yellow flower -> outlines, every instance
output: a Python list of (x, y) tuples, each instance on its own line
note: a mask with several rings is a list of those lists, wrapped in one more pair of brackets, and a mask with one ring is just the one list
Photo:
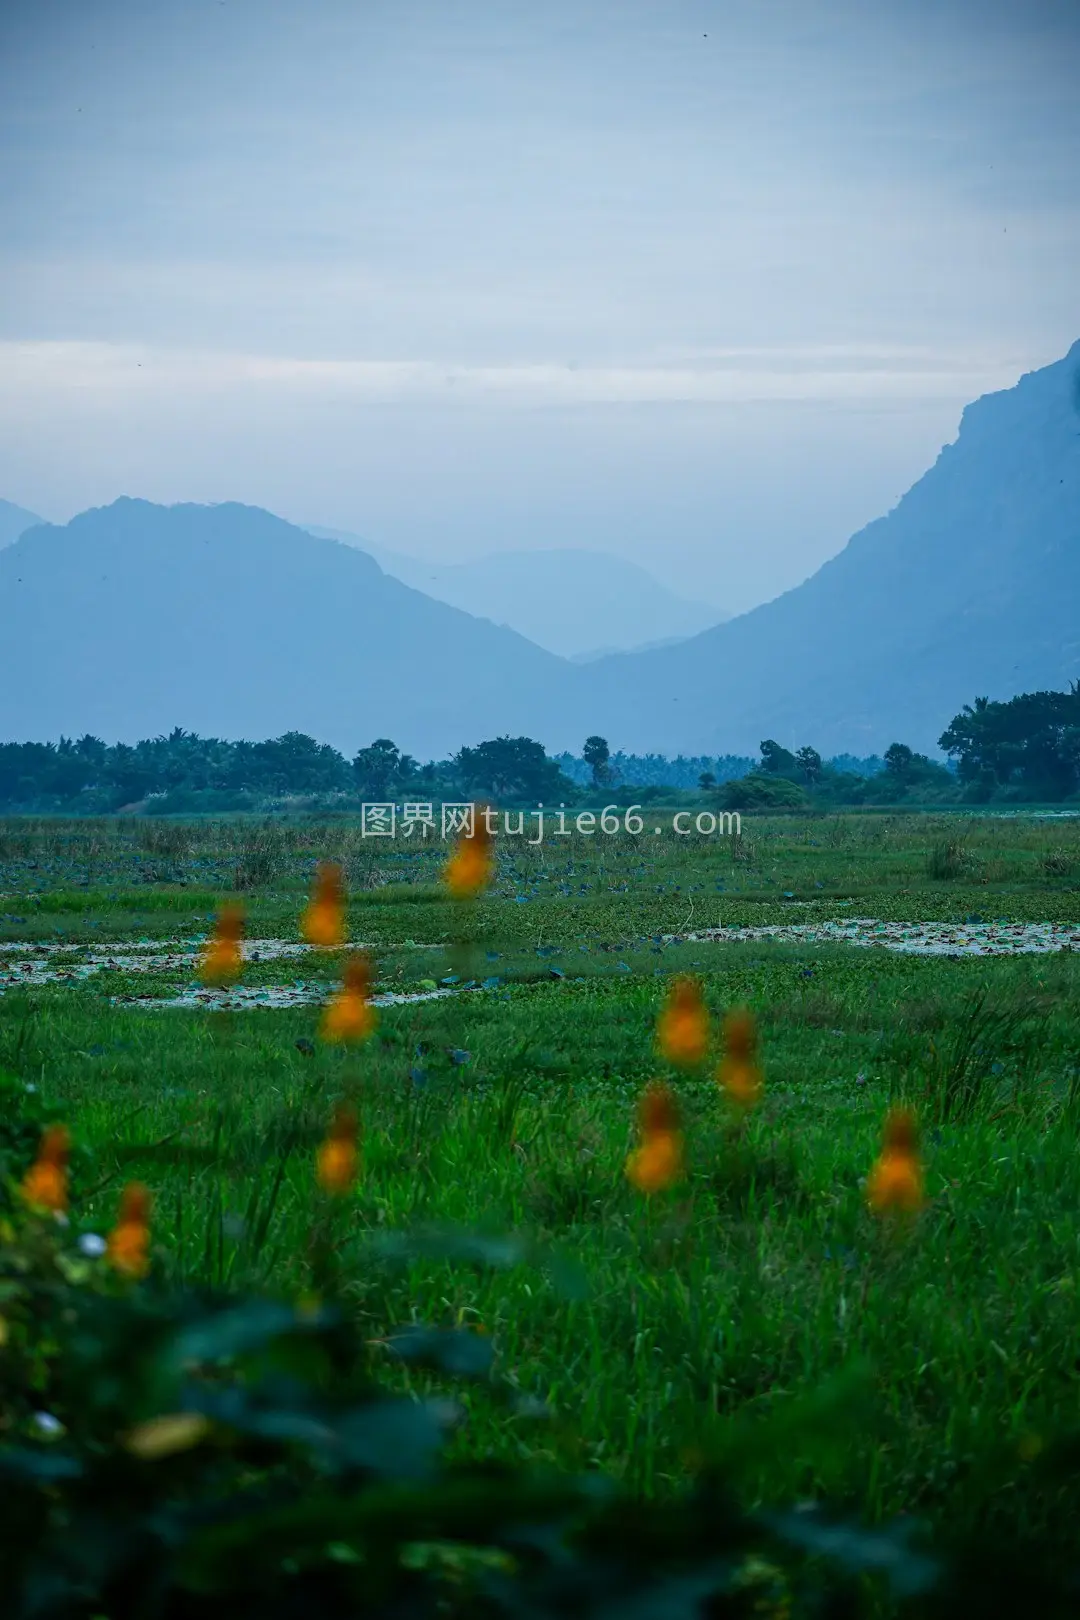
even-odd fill
[(68, 1163), (70, 1155), (70, 1134), (64, 1125), (53, 1125), (44, 1130), (36, 1160), (23, 1179), (20, 1190), (24, 1201), (34, 1209), (59, 1213), (66, 1212), (68, 1205)]
[(148, 1189), (141, 1183), (133, 1182), (124, 1187), (117, 1224), (108, 1236), (107, 1253), (109, 1261), (116, 1270), (131, 1278), (142, 1279), (150, 1269), (149, 1245), (150, 1241), (149, 1222), (151, 1199)]
[(342, 988), (331, 999), (324, 1010), (319, 1029), (320, 1038), (328, 1042), (360, 1042), (368, 1038), (375, 1027), (376, 1015), (368, 1000), (370, 985), (370, 971), (365, 958), (358, 955), (352, 957), (346, 965)]
[(129, 1452), (143, 1460), (156, 1460), (194, 1447), (209, 1433), (211, 1426), (209, 1419), (202, 1414), (189, 1412), (162, 1415), (142, 1423), (128, 1433), (123, 1444)]
[(654, 1084), (645, 1091), (639, 1104), (639, 1124), (640, 1146), (628, 1156), (625, 1168), (628, 1179), (642, 1192), (649, 1194), (669, 1187), (683, 1176), (683, 1140), (676, 1103), (669, 1088), (661, 1084)]
[(728, 1014), (724, 1024), (724, 1054), (717, 1072), (718, 1082), (729, 1098), (738, 1108), (751, 1109), (759, 1101), (763, 1085), (761, 1070), (756, 1060), (757, 1032), (753, 1016), (747, 1009), (736, 1009)]
[(487, 826), (483, 806), (477, 805), (474, 809), (471, 832), (462, 834), (444, 869), (443, 878), (452, 896), (459, 899), (475, 896), (490, 884), (495, 868), (492, 838)]
[(701, 1062), (707, 1051), (709, 1032), (709, 1022), (698, 982), (692, 978), (680, 977), (674, 981), (665, 1007), (658, 1021), (657, 1036), (660, 1052), (672, 1063), (689, 1067)]
[(222, 907), (217, 919), (213, 936), (204, 948), (200, 963), (200, 977), (205, 984), (222, 985), (235, 981), (240, 975), (242, 966), (243, 909), (239, 905), (231, 904)]
[(880, 1214), (896, 1211), (905, 1214), (916, 1214), (925, 1204), (924, 1175), (918, 1151), (916, 1121), (911, 1109), (895, 1108), (887, 1115), (882, 1150), (871, 1171), (866, 1184), (866, 1197), (871, 1210)]
[(318, 1150), (316, 1165), (316, 1179), (323, 1190), (333, 1195), (340, 1196), (348, 1193), (354, 1184), (359, 1170), (358, 1123), (355, 1107), (343, 1103), (337, 1108), (326, 1137)]
[(315, 892), (303, 918), (302, 931), (306, 940), (313, 945), (331, 948), (343, 945), (346, 937), (345, 918), (345, 894), (341, 867), (337, 863), (323, 862), (318, 867)]

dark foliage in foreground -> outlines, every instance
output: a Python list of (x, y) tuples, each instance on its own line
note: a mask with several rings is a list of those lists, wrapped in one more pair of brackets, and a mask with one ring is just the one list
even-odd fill
[[(744, 1508), (742, 1485), (770, 1446), (797, 1446), (813, 1454), (858, 1416), (869, 1386), (856, 1371), (808, 1406), (733, 1437), (725, 1457), (703, 1462), (690, 1489), (661, 1502), (633, 1499), (601, 1479), (443, 1460), (444, 1442), (465, 1411), (448, 1395), (409, 1396), (390, 1392), (383, 1367), (427, 1368), (435, 1385), (491, 1376), (491, 1344), (475, 1332), (407, 1326), (376, 1348), (365, 1343), (324, 1273), (323, 1303), (172, 1293), (150, 1283), (128, 1287), (82, 1259), (55, 1223), (29, 1219), (0, 1248), (7, 1342), (3, 1370), (4, 1441), (0, 1445), (0, 1603), (10, 1620), (172, 1620), (257, 1613), (265, 1619), (347, 1620), (351, 1616), (787, 1616), (1072, 1614), (1080, 1575), (1076, 1550), (1006, 1540), (929, 1549), (910, 1523), (865, 1529), (816, 1505), (778, 1511)], [(1043, 1488), (1074, 1472), (1080, 1440), (1069, 1437), (1036, 1459)], [(448, 1240), (445, 1255), (465, 1263), (507, 1263), (509, 1246)], [(372, 1251), (371, 1264), (408, 1261), (413, 1246), (407, 1240)]]

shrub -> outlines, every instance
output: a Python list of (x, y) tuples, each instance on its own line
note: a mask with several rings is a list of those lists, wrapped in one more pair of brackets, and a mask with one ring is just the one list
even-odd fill
[(932, 879), (942, 881), (954, 880), (964, 873), (968, 864), (968, 853), (962, 842), (956, 839), (942, 840), (933, 846), (927, 859), (927, 875)]
[(800, 785), (785, 778), (757, 772), (724, 784), (719, 797), (720, 808), (724, 810), (784, 810), (804, 808), (809, 802), (806, 792)]
[(1041, 863), (1042, 869), (1045, 875), (1050, 878), (1062, 878), (1069, 877), (1074, 872), (1076, 865), (1076, 858), (1071, 852), (1063, 849), (1054, 849), (1047, 852), (1043, 857)]
[(283, 830), (270, 823), (244, 832), (234, 876), (234, 888), (240, 892), (266, 884), (277, 874), (288, 851), (288, 840)]

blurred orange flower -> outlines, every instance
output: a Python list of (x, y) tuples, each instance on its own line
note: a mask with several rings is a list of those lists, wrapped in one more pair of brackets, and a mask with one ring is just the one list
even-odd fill
[(494, 875), (495, 863), (491, 834), (488, 829), (483, 806), (477, 805), (474, 809), (471, 831), (462, 834), (444, 869), (443, 878), (452, 896), (458, 899), (473, 897), (489, 886)]
[(341, 1104), (336, 1110), (326, 1137), (318, 1150), (316, 1165), (316, 1179), (323, 1190), (337, 1197), (348, 1193), (354, 1184), (359, 1170), (358, 1121), (355, 1108), (349, 1104)]
[(65, 1126), (57, 1124), (47, 1127), (42, 1136), (36, 1160), (24, 1177), (20, 1188), (23, 1199), (35, 1209), (64, 1213), (68, 1206), (68, 1163), (70, 1156), (70, 1134)]
[(222, 985), (235, 981), (240, 975), (242, 968), (242, 955), (241, 942), (244, 924), (243, 908), (235, 903), (222, 906), (217, 918), (213, 935), (204, 948), (199, 971), (202, 982), (213, 985)]
[(707, 1051), (709, 1035), (709, 1017), (703, 1001), (699, 983), (691, 977), (680, 977), (675, 980), (671, 988), (667, 1003), (658, 1020), (657, 1037), (660, 1052), (672, 1063), (689, 1067), (701, 1062)]
[(759, 1101), (763, 1085), (763, 1077), (756, 1059), (757, 1029), (752, 1013), (747, 1009), (735, 1009), (726, 1016), (723, 1029), (724, 1054), (717, 1072), (717, 1078), (721, 1087), (736, 1106), (743, 1109), (750, 1109)]
[(114, 1268), (129, 1277), (139, 1279), (145, 1276), (151, 1267), (149, 1254), (151, 1195), (142, 1183), (130, 1182), (123, 1190), (117, 1223), (108, 1238), (107, 1255)]
[(673, 1094), (667, 1086), (656, 1082), (646, 1090), (638, 1104), (640, 1145), (628, 1157), (625, 1168), (628, 1179), (642, 1192), (650, 1194), (668, 1187), (681, 1179), (684, 1170), (683, 1143), (678, 1110)]
[(917, 1126), (914, 1113), (908, 1108), (893, 1108), (885, 1120), (882, 1150), (871, 1171), (866, 1186), (867, 1203), (874, 1212), (880, 1214), (896, 1211), (906, 1214), (916, 1214), (925, 1203), (923, 1170), (918, 1148)]
[(370, 969), (366, 958), (355, 954), (346, 964), (342, 988), (329, 1001), (324, 1011), (319, 1030), (320, 1038), (328, 1042), (359, 1042), (367, 1039), (375, 1027), (376, 1015), (368, 999), (370, 991)]
[(326, 947), (340, 947), (346, 940), (344, 883), (341, 866), (333, 862), (321, 862), (318, 868), (314, 894), (305, 912), (302, 923), (302, 931), (305, 939), (311, 944)]

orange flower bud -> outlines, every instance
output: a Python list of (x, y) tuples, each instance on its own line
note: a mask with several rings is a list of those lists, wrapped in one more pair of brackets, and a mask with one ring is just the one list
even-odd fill
[(866, 1197), (870, 1208), (877, 1214), (896, 1212), (909, 1215), (917, 1213), (925, 1204), (924, 1175), (918, 1151), (917, 1128), (914, 1113), (905, 1107), (890, 1110), (885, 1122), (882, 1150), (871, 1171), (866, 1184)]
[(732, 1102), (744, 1109), (752, 1108), (760, 1099), (763, 1084), (760, 1070), (754, 1065), (726, 1058), (721, 1063), (718, 1073), (719, 1083)]
[(205, 984), (222, 985), (235, 981), (242, 971), (242, 952), (241, 943), (244, 921), (243, 908), (236, 904), (222, 906), (216, 921), (214, 934), (204, 948), (200, 963), (200, 977)]
[(359, 1168), (358, 1133), (358, 1121), (355, 1108), (348, 1104), (342, 1104), (337, 1108), (326, 1137), (318, 1150), (316, 1165), (316, 1179), (323, 1190), (335, 1196), (347, 1194), (355, 1183)]
[(124, 1187), (117, 1224), (108, 1237), (107, 1256), (113, 1267), (126, 1276), (136, 1279), (144, 1277), (150, 1269), (149, 1245), (150, 1241), (149, 1221), (151, 1206), (151, 1196), (144, 1184), (133, 1182)]
[(63, 1213), (68, 1207), (68, 1163), (70, 1156), (70, 1134), (64, 1125), (51, 1125), (44, 1130), (36, 1160), (24, 1177), (20, 1187), (21, 1194), (26, 1203), (35, 1209)]
[(338, 947), (345, 943), (346, 934), (345, 917), (345, 893), (341, 866), (332, 862), (322, 862), (318, 867), (315, 890), (311, 901), (305, 912), (302, 924), (304, 938), (311, 944), (329, 948)]
[(670, 1062), (689, 1067), (701, 1062), (707, 1052), (709, 1033), (709, 1021), (698, 981), (689, 977), (680, 977), (675, 980), (671, 988), (667, 1003), (658, 1020), (657, 1035), (659, 1050)]
[(759, 1101), (763, 1085), (762, 1073), (756, 1060), (757, 1032), (753, 1015), (746, 1009), (736, 1009), (729, 1013), (724, 1022), (724, 1054), (717, 1072), (718, 1083), (733, 1103), (742, 1110), (752, 1108)]
[(152, 1203), (152, 1197), (147, 1187), (139, 1182), (131, 1182), (124, 1187), (121, 1197), (121, 1202), (118, 1220), (122, 1224), (137, 1224), (148, 1225)]
[(489, 886), (496, 870), (491, 834), (488, 829), (483, 806), (477, 805), (474, 809), (472, 831), (462, 834), (444, 869), (443, 878), (452, 896), (459, 899), (475, 896)]
[(641, 1096), (638, 1106), (639, 1129), (643, 1139), (654, 1135), (677, 1132), (680, 1124), (678, 1107), (673, 1093), (667, 1085), (658, 1082), (649, 1086)]
[(747, 1008), (737, 1008), (729, 1012), (724, 1022), (724, 1040), (725, 1052), (729, 1057), (750, 1060), (757, 1048), (757, 1030), (753, 1015)]
[(639, 1103), (639, 1122), (640, 1144), (628, 1157), (625, 1168), (627, 1177), (638, 1190), (650, 1195), (676, 1183), (684, 1174), (683, 1141), (676, 1102), (669, 1088), (655, 1083), (647, 1089)]
[(638, 1190), (650, 1195), (672, 1185), (681, 1178), (683, 1171), (682, 1139), (678, 1133), (658, 1133), (646, 1140), (628, 1159), (626, 1174)]
[(328, 1042), (359, 1042), (368, 1038), (375, 1028), (376, 1015), (368, 1000), (370, 989), (370, 969), (365, 957), (354, 955), (346, 965), (342, 988), (329, 1001), (324, 1011), (319, 1030), (320, 1038)]

